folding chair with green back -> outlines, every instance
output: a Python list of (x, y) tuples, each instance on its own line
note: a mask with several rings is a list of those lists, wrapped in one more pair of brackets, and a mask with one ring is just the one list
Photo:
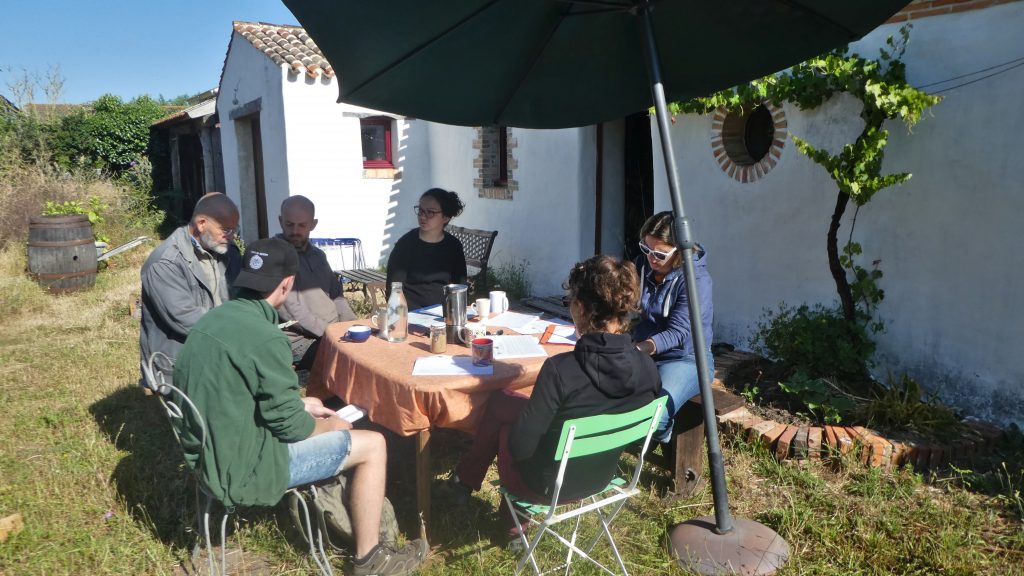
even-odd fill
[[(178, 429), (185, 425), (186, 414), (199, 426), (198, 442), (201, 451), (209, 448), (206, 423), (198, 409), (189, 397), (172, 383), (174, 361), (161, 352), (155, 352), (142, 367), (145, 384), (159, 399), (166, 412), (176, 439), (184, 452), (186, 445)], [(227, 576), (226, 555), (226, 535), (228, 518), (233, 511), (230, 507), (225, 509), (220, 526), (220, 542), (221, 552), (219, 562), (213, 552), (209, 526), (212, 504), (216, 499), (203, 480), (202, 470), (198, 468), (191, 471), (196, 484), (196, 501), (197, 521), (203, 544), (205, 544), (209, 575), (219, 574)], [(311, 516), (303, 498), (298, 498), (303, 512), (304, 526), (300, 526), (309, 545), (309, 551), (323, 576), (333, 576), (332, 566), (323, 546), (323, 539), (319, 526), (314, 527), (310, 520)], [(202, 466), (203, 458), (197, 458), (198, 465)], [(202, 545), (197, 542), (195, 551)], [(299, 490), (292, 487), (289, 492)]]
[[(605, 535), (623, 575), (629, 575), (611, 533), (610, 525), (628, 499), (640, 491), (637, 487), (644, 459), (661, 411), (665, 409), (666, 397), (660, 397), (647, 405), (627, 413), (600, 415), (570, 420), (563, 424), (554, 459), (559, 465), (550, 504), (545, 505), (520, 499), (500, 486), (500, 480), (496, 483), (517, 526), (520, 542), (525, 549), (516, 569), (518, 575), (528, 560), (538, 575), (562, 569), (568, 572), (574, 556), (582, 556), (610, 574), (616, 574), (589, 555), (595, 546)], [(616, 475), (618, 470), (609, 470), (610, 482), (598, 492), (575, 502), (558, 504), (568, 464), (572, 459), (624, 448), (643, 439), (643, 443), (636, 466), (629, 481)], [(542, 573), (535, 558), (535, 551), (543, 536), (549, 533), (568, 548), (565, 563)], [(602, 528), (582, 548), (576, 545), (581, 518), (592, 511)], [(550, 528), (555, 525), (571, 519), (576, 519), (572, 534), (568, 539)], [(527, 526), (537, 527), (536, 533), (528, 540), (522, 519)]]

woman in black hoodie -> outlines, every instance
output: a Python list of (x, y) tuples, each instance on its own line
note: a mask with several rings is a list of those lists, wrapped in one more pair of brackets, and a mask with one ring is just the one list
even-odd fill
[[(554, 455), (562, 425), (566, 420), (595, 415), (627, 412), (650, 403), (660, 394), (660, 380), (656, 366), (649, 356), (638, 351), (629, 333), (628, 314), (635, 310), (639, 299), (639, 281), (634, 265), (609, 256), (596, 256), (572, 267), (567, 285), (570, 310), (579, 338), (574, 350), (551, 357), (542, 366), (531, 396), (527, 397), (516, 391), (506, 390), (492, 395), (472, 446), (459, 462), (452, 480), (459, 491), (479, 490), (489, 465), (497, 455), (499, 473), (504, 487), (516, 496), (542, 503), (549, 502), (558, 468)], [(569, 501), (587, 496), (606, 486), (614, 472), (621, 449), (572, 460), (567, 470), (560, 500)]]

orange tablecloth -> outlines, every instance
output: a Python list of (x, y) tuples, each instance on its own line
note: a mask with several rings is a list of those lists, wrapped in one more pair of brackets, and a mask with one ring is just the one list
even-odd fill
[[(360, 344), (341, 340), (350, 325), (367, 324), (365, 320), (330, 324), (323, 337), (310, 376), (307, 394), (324, 399), (336, 394), (345, 401), (365, 409), (370, 420), (399, 434), (409, 436), (434, 427), (452, 428), (473, 434), (476, 429), (489, 393), (506, 387), (523, 388), (532, 386), (545, 358), (530, 358), (495, 361), (493, 376), (412, 376), (412, 369), (417, 358), (429, 355), (429, 341), (427, 337), (410, 335), (404, 343), (390, 343), (374, 336)], [(467, 347), (449, 343), (445, 354), (457, 356), (471, 354)], [(569, 346), (545, 345), (549, 356), (572, 350)]]

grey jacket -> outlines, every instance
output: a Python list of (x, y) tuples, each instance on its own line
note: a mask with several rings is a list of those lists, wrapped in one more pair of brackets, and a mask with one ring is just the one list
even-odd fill
[[(142, 314), (140, 338), (140, 360), (146, 363), (151, 354), (158, 351), (165, 353), (174, 361), (189, 331), (204, 314), (214, 307), (213, 291), (197, 258), (196, 249), (187, 225), (177, 229), (152, 252), (141, 269), (142, 297)], [(234, 281), (241, 267), (241, 258), (238, 249), (231, 243), (228, 253), (222, 256), (213, 253), (216, 271), (222, 276), (217, 287), (221, 303), (229, 300), (229, 284)]]
[(281, 321), (294, 320), (298, 323), (286, 331), (290, 341), (311, 338), (321, 338), (328, 324), (333, 322), (353, 320), (356, 316), (342, 294), (342, 288), (337, 275), (331, 268), (325, 253), (320, 249), (307, 243), (307, 248), (299, 253), (299, 268), (292, 290), (279, 310)]

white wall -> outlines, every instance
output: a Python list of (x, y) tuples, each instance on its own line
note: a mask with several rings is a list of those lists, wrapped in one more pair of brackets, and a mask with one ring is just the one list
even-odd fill
[[(1024, 423), (1024, 358), (1024, 316), (1020, 309), (1024, 283), (1022, 225), (1024, 221), (1024, 185), (1013, 165), (1024, 126), (1020, 96), (1024, 91), (1024, 69), (1019, 68), (948, 92), (909, 135), (901, 123), (891, 123), (884, 172), (911, 171), (914, 179), (902, 186), (883, 190), (859, 213), (854, 240), (863, 244), (862, 266), (880, 258), (886, 297), (879, 310), (888, 330), (879, 336), (878, 372), (905, 371), (973, 415), (998, 421)], [(672, 128), (687, 214), (693, 219), (695, 235), (709, 249), (709, 268), (715, 280), (715, 338), (745, 346), (763, 309), (781, 302), (834, 302), (836, 298), (825, 255), (825, 236), (837, 189), (822, 169), (803, 156), (788, 141), (777, 167), (757, 183), (741, 184), (723, 174), (711, 155), (711, 117), (685, 116)], [(905, 60), (911, 84), (922, 86), (1024, 56), (1024, 3), (1013, 3), (971, 12), (923, 19), (915, 23)], [(856, 102), (845, 96), (807, 113), (786, 104), (789, 132), (833, 151), (859, 133)], [(897, 26), (883, 26), (853, 48), (871, 57)], [(669, 208), (660, 150), (656, 154), (656, 209)], [(843, 242), (849, 233), (852, 205), (840, 233)]]
[(225, 192), (240, 207), (242, 236), (247, 243), (257, 238), (256, 208), (251, 198), (243, 202), (240, 192), (243, 188), (241, 180), (245, 175), (240, 172), (239, 157), (239, 141), (235, 122), (230, 118), (231, 112), (257, 99), (261, 99), (260, 118), (262, 136), (265, 190), (268, 204), (268, 223), (273, 231), (276, 220), (276, 209), (288, 192), (288, 168), (284, 138), (284, 115), (281, 88), (282, 70), (236, 32), (232, 32), (217, 100), (217, 109), (221, 127), (221, 141), (224, 165)]
[(395, 203), (391, 210), (393, 227), (388, 228), (385, 242), (390, 246), (403, 234), (417, 225), (412, 209), (423, 192), (432, 187), (454, 190), (467, 205), (464, 213), (451, 221), (453, 225), (499, 231), (489, 263), (493, 268), (504, 262), (527, 260), (534, 294), (561, 294), (561, 285), (571, 265), (593, 252), (594, 222), (594, 129), (540, 130), (513, 129), (511, 137), (519, 142), (512, 152), (518, 163), (512, 174), (519, 186), (511, 201), (479, 198), (472, 184), (478, 171), (472, 166), (478, 152), (472, 148), (475, 129), (411, 120), (408, 137), (403, 143), (403, 150), (417, 150), (417, 155), (408, 154), (402, 165), (403, 183), (392, 197)]
[[(313, 78), (284, 71), (283, 90), (286, 114), (287, 163), (290, 167), (288, 194), (308, 196), (316, 206), (319, 223), (312, 237), (324, 238), (353, 237), (361, 240), (367, 264), (375, 268), (380, 257), (385, 224), (393, 190), (398, 184), (394, 180), (364, 178), (360, 130), (360, 116), (372, 113), (365, 109), (337, 103), (338, 87), (336, 78)], [(279, 232), (277, 216), (282, 198), (271, 202), (272, 230)], [(393, 125), (392, 138), (400, 138), (404, 121), (396, 120)]]

